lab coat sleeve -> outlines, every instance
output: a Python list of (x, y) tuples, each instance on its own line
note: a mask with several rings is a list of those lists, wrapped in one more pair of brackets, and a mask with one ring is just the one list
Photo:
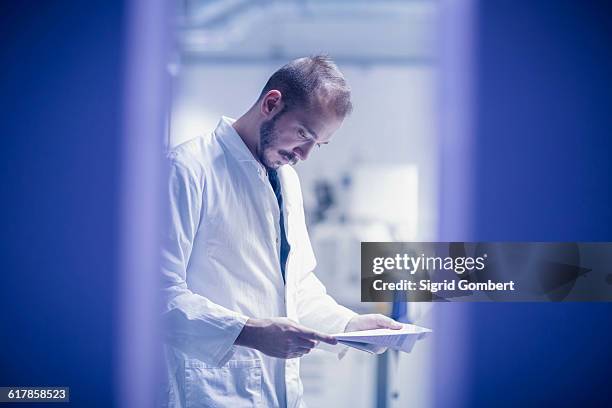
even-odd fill
[(203, 202), (204, 176), (178, 159), (176, 154), (170, 153), (168, 219), (162, 246), (161, 267), (162, 271), (163, 319), (166, 342), (184, 353), (189, 357), (198, 359), (208, 364), (220, 366), (226, 363), (235, 351), (234, 343), (249, 317), (221, 306), (198, 294), (192, 292), (187, 285), (187, 268), (197, 230), (200, 224)]
[(313, 271), (316, 266), (316, 260), (305, 224), (302, 225), (302, 263), (303, 269), (306, 273), (298, 283), (297, 292), (297, 312), (300, 323), (306, 326), (328, 334), (332, 334), (344, 332), (347, 324), (357, 314), (349, 309), (340, 305), (328, 294), (324, 285), (317, 277)]
[(299, 285), (297, 299), (297, 312), (300, 323), (313, 329), (329, 334), (339, 333), (344, 331), (349, 321), (357, 314), (351, 310), (338, 304), (327, 292), (325, 287), (313, 272), (309, 272)]
[[(305, 219), (303, 211), (303, 203), (299, 181), (296, 173), (288, 166), (284, 166), (287, 170), (287, 178), (292, 181), (286, 184), (287, 189), (294, 192), (295, 202), (294, 211), (299, 211), (295, 223), (299, 237), (300, 267), (301, 273), (295, 287), (296, 297), (295, 302), (298, 321), (305, 326), (327, 334), (343, 333), (349, 321), (358, 314), (339, 304), (327, 293), (326, 288), (313, 272), (316, 266), (316, 260), (305, 223)], [(346, 351), (346, 347), (334, 346), (329, 346), (324, 343), (320, 343), (319, 348), (338, 353), (341, 358)]]

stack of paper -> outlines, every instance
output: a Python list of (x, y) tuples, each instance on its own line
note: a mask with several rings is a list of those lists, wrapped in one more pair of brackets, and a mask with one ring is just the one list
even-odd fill
[(376, 329), (342, 333), (333, 335), (340, 343), (361, 350), (374, 353), (383, 347), (406, 352), (410, 352), (416, 341), (431, 333), (431, 329), (409, 324), (403, 324), (403, 328), (395, 330), (391, 329)]

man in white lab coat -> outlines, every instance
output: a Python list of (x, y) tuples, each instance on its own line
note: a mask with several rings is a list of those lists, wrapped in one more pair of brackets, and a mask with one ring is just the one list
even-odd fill
[(282, 67), (269, 79), (256, 103), (236, 121), (223, 116), (214, 132), (182, 144), (170, 152), (170, 228), (163, 245), (162, 260), (164, 307), (164, 321), (167, 327), (165, 351), (169, 382), (163, 391), (162, 405), (173, 407), (304, 407), (299, 370), (299, 358), (321, 343), (336, 344), (330, 333), (376, 328), (401, 328), (396, 322), (382, 315), (359, 315), (336, 303), (313, 272), (316, 264), (305, 223), (301, 191), (297, 174), (291, 166), (299, 160), (306, 160), (314, 147), (326, 144), (351, 110), (350, 91), (342, 74), (330, 59), (320, 56), (296, 59)]

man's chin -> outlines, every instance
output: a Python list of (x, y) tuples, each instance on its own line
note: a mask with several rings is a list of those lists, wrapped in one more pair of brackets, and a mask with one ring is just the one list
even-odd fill
[(282, 165), (287, 164), (285, 160), (279, 159), (275, 160), (265, 160), (263, 163), (266, 168), (275, 170), (282, 166)]
[(297, 161), (298, 160), (293, 161), (289, 161), (285, 158), (281, 156), (279, 157), (275, 157), (271, 159), (267, 158), (263, 158), (261, 162), (266, 168), (275, 170), (282, 166), (287, 164), (292, 165), (294, 165)]
[(266, 169), (271, 170), (275, 170), (279, 168), (282, 164), (281, 162), (277, 161), (264, 161), (263, 164)]

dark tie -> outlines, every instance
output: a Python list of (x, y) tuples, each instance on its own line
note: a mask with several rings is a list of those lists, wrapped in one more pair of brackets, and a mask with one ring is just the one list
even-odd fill
[(287, 240), (284, 225), (284, 220), (282, 200), (281, 188), (279, 179), (276, 170), (268, 169), (268, 176), (269, 180), (278, 202), (280, 217), (281, 244), (280, 251), (280, 263), (283, 280), (285, 280), (285, 271), (286, 263), (290, 249), (290, 246)]

